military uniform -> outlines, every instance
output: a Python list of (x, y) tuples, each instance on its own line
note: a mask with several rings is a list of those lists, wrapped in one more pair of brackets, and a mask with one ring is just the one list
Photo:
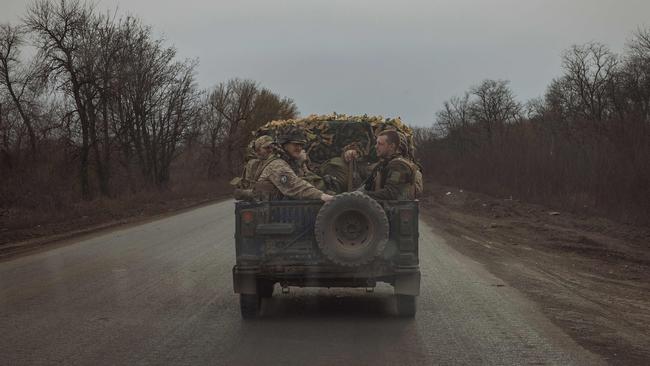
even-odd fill
[(262, 160), (255, 158), (248, 161), (244, 167), (242, 175), (241, 183), (239, 188), (247, 189), (252, 187), (255, 182), (255, 175), (261, 164)]
[(373, 170), (371, 175), (366, 181), (364, 187), (368, 195), (373, 198), (379, 200), (412, 200), (416, 198), (416, 182), (417, 168), (413, 162), (399, 155), (395, 155), (381, 160)]
[[(270, 145), (274, 152), (265, 160), (260, 163), (252, 180), (254, 183), (250, 192), (244, 192), (250, 199), (273, 200), (279, 200), (287, 198), (304, 200), (321, 199), (324, 193), (304, 178), (308, 172), (304, 165), (305, 161), (301, 159), (297, 160), (291, 157), (285, 149), (285, 145), (289, 143), (304, 145), (306, 138), (302, 128), (294, 126), (290, 126), (280, 131), (273, 144), (271, 144), (268, 137), (263, 141), (264, 136), (258, 139), (263, 146)], [(307, 154), (302, 154), (305, 159)]]
[(315, 199), (320, 199), (323, 192), (299, 176), (289, 163), (278, 154), (274, 154), (263, 162), (258, 170), (257, 179), (253, 189), (255, 195), (265, 200), (279, 200), (286, 197), (296, 199), (310, 200)]

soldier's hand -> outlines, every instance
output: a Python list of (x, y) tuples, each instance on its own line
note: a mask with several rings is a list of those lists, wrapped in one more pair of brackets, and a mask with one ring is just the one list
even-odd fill
[(323, 193), (320, 198), (321, 200), (325, 202), (329, 202), (329, 201), (333, 200), (334, 196), (324, 193)]
[(306, 150), (302, 150), (300, 153), (300, 155), (297, 161), (299, 163), (297, 164), (302, 164), (307, 161), (308, 157), (306, 152), (304, 151)]
[(345, 161), (348, 162), (355, 160), (358, 158), (358, 151), (353, 149), (351, 150), (349, 150), (345, 151), (343, 156)]

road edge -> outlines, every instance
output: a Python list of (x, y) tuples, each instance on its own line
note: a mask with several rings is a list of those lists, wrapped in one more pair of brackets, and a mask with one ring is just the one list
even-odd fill
[(151, 222), (176, 215), (212, 204), (222, 202), (232, 198), (228, 195), (201, 200), (180, 208), (145, 216), (132, 216), (87, 227), (77, 230), (25, 240), (0, 246), (0, 262), (14, 259), (23, 256), (66, 245), (74, 239), (88, 238), (106, 233), (119, 228), (126, 228)]

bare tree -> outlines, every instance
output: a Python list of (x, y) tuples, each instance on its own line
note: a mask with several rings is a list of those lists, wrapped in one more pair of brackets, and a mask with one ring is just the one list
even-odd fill
[(467, 127), (471, 123), (470, 112), (470, 94), (466, 92), (462, 98), (455, 96), (444, 102), (442, 110), (438, 111), (436, 114), (436, 124), (442, 134), (447, 134), (456, 129)]
[(36, 75), (33, 70), (21, 64), (20, 55), (20, 47), (23, 43), (24, 29), (6, 24), (0, 25), (0, 83), (6, 90), (29, 134), (32, 157), (35, 157), (37, 146), (37, 139), (30, 112), (27, 107), (30, 90), (34, 85), (36, 79)]
[(82, 43), (80, 58), (84, 77), (86, 84), (83, 90), (84, 98), (87, 105), (87, 113), (89, 121), (89, 133), (100, 192), (105, 196), (110, 196), (109, 184), (111, 173), (111, 150), (112, 142), (109, 119), (109, 105), (114, 98), (111, 84), (118, 70), (117, 54), (121, 46), (119, 42), (117, 25), (114, 18), (108, 15), (93, 15), (88, 21), (88, 25), (83, 28)]
[(222, 95), (218, 87), (208, 93), (204, 101), (201, 115), (203, 120), (201, 128), (205, 131), (204, 136), (204, 141), (208, 148), (209, 153), (207, 158), (208, 172), (208, 176), (212, 177), (216, 176), (220, 158), (220, 144), (226, 137), (225, 126), (227, 122), (224, 116), (216, 110), (216, 105), (221, 102)]
[(471, 93), (475, 98), (471, 105), (470, 112), (472, 119), (482, 127), (487, 135), (488, 142), (492, 142), (495, 129), (499, 128), (506, 124), (519, 121), (521, 118), (522, 106), (516, 101), (512, 92), (508, 86), (508, 81), (502, 80), (491, 80), (487, 79), (477, 86), (471, 89)]
[(293, 100), (289, 98), (283, 98), (266, 88), (259, 88), (255, 82), (250, 80), (232, 79), (226, 82), (216, 85), (210, 92), (203, 108), (205, 121), (206, 135), (210, 137), (207, 142), (210, 149), (210, 165), (211, 169), (215, 168), (219, 161), (225, 160), (228, 171), (235, 175), (236, 166), (240, 166), (244, 158), (244, 147), (252, 136), (252, 132), (264, 124), (273, 120), (297, 118), (298, 110)]
[(571, 101), (578, 104), (570, 105), (572, 112), (577, 113), (577, 117), (581, 117), (588, 120), (599, 121), (603, 120), (610, 111), (611, 103), (609, 95), (612, 79), (615, 75), (618, 62), (617, 57), (605, 45), (595, 42), (591, 42), (583, 45), (575, 45), (565, 51), (562, 57), (562, 64), (565, 71), (562, 85), (565, 89), (564, 93), (577, 96)]
[(450, 100), (443, 103), (443, 108), (436, 113), (435, 127), (438, 133), (444, 136), (448, 136), (451, 142), (457, 146), (460, 152), (465, 151), (470, 132), (468, 128), (472, 123), (470, 95), (467, 91), (462, 97), (453, 96)]
[(60, 89), (73, 98), (81, 129), (80, 170), (80, 182), (83, 199), (90, 199), (91, 195), (89, 180), (89, 154), (91, 143), (91, 125), (92, 121), (88, 114), (90, 108), (82, 90), (88, 86), (81, 68), (81, 52), (83, 40), (82, 36), (91, 16), (91, 8), (77, 0), (60, 0), (57, 4), (44, 0), (38, 0), (28, 8), (25, 23), (34, 36), (41, 56), (47, 67), (48, 73), (58, 84)]
[[(245, 136), (243, 132), (245, 124), (249, 121), (254, 109), (254, 102), (259, 91), (256, 83), (250, 80), (233, 79), (225, 83), (221, 83), (214, 88), (212, 101), (214, 108), (217, 112), (225, 121), (226, 140), (225, 153), (226, 160), (230, 174), (235, 174), (235, 168), (242, 161), (234, 161), (233, 157), (238, 156), (236, 152), (242, 147)], [(242, 160), (240, 156), (238, 160)]]
[(123, 165), (130, 170), (132, 160), (136, 160), (142, 175), (146, 181), (157, 186), (164, 186), (169, 179), (169, 168), (172, 161), (177, 155), (177, 150), (184, 136), (195, 119), (199, 118), (198, 95), (194, 80), (195, 61), (175, 62), (176, 48), (164, 46), (161, 40), (157, 40), (152, 37), (150, 28), (145, 26), (136, 18), (129, 17), (121, 21), (116, 37), (119, 44), (115, 54), (111, 56), (115, 63), (114, 77), (111, 81), (110, 110), (106, 113), (111, 115), (113, 132), (123, 151)]
[(639, 28), (634, 34), (632, 39), (627, 43), (627, 55), (622, 69), (624, 87), (635, 115), (646, 121), (650, 121), (650, 28)]
[(157, 119), (152, 120), (149, 126), (152, 134), (151, 145), (147, 147), (154, 163), (153, 176), (157, 185), (165, 184), (169, 179), (169, 168), (172, 161), (177, 155), (177, 150), (184, 134), (191, 120), (198, 117), (198, 95), (194, 79), (194, 70), (197, 62), (180, 62), (170, 66), (168, 71), (173, 78), (165, 88), (163, 92), (164, 108), (157, 111)]
[(0, 99), (0, 140), (2, 144), (0, 147), (1, 159), (2, 166), (9, 168), (13, 168), (12, 147), (16, 145), (13, 142), (16, 128), (15, 123), (9, 116), (8, 110), (5, 106), (12, 102), (4, 99)]
[(268, 89), (262, 88), (257, 94), (254, 100), (254, 106), (248, 124), (245, 126), (247, 131), (243, 131), (246, 133), (251, 132), (267, 122), (274, 120), (279, 120), (295, 118), (298, 114), (296, 105), (291, 98), (282, 98)]

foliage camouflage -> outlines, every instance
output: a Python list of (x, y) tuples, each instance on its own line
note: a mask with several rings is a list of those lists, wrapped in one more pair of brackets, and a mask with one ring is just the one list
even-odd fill
[(252, 139), (264, 135), (269, 135), (276, 138), (292, 128), (298, 126), (304, 129), (307, 139), (305, 149), (312, 164), (318, 166), (330, 159), (341, 156), (344, 148), (356, 147), (365, 155), (367, 161), (376, 161), (375, 136), (382, 131), (388, 129), (395, 129), (402, 133), (407, 139), (407, 156), (412, 157), (414, 151), (413, 136), (413, 131), (398, 118), (391, 119), (378, 116), (351, 116), (333, 113), (328, 115), (311, 115), (306, 118), (274, 121), (266, 124), (253, 133)]

